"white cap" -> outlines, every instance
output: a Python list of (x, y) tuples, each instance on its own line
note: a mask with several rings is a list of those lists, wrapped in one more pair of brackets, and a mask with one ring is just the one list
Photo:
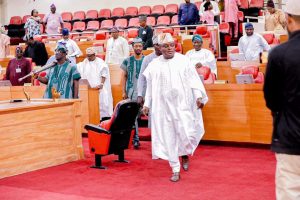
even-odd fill
[(285, 12), (292, 15), (300, 16), (300, 5), (299, 0), (287, 0), (286, 5), (286, 7)]
[(175, 42), (174, 41), (174, 40), (171, 34), (169, 33), (162, 33), (158, 35), (158, 44), (161, 45), (167, 43)]

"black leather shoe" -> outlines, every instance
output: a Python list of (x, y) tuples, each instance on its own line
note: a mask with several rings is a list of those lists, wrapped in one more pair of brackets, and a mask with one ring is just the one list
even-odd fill
[(180, 179), (180, 173), (178, 172), (174, 172), (176, 173), (173, 173), (170, 179), (170, 181), (175, 182), (179, 181)]
[(184, 171), (188, 171), (189, 165), (189, 157), (187, 156), (182, 156), (182, 166), (184, 170)]
[(134, 141), (133, 144), (134, 148), (137, 149), (138, 149), (140, 145), (139, 141)]

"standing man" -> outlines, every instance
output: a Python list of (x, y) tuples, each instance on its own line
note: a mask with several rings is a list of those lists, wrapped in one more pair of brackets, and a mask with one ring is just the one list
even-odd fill
[(146, 24), (147, 18), (146, 16), (141, 16), (140, 15), (139, 20), (140, 25), (138, 33), (138, 37), (141, 38), (144, 44), (144, 46), (143, 50), (145, 50), (149, 47), (153, 47), (152, 39), (153, 35), (153, 31), (151, 27)]
[[(129, 57), (124, 60), (121, 66), (120, 66), (124, 73), (123, 84), (123, 96), (122, 94), (123, 99), (127, 99), (128, 98), (134, 101), (137, 101), (138, 94), (137, 89), (137, 84), (141, 68), (141, 67), (144, 57), (142, 54), (143, 46), (143, 41), (139, 38), (135, 38), (132, 44), (134, 52), (134, 55), (133, 55)], [(135, 128), (135, 133), (133, 141), (133, 144), (136, 149), (140, 146), (138, 134), (138, 124), (136, 119)]]
[(256, 33), (254, 33), (254, 29), (252, 23), (247, 23), (245, 26), (246, 34), (240, 38), (239, 43), (238, 41), (239, 52), (244, 54), (245, 58), (245, 60), (250, 61), (260, 60), (259, 59), (260, 53), (262, 53), (264, 51), (269, 51), (270, 49), (270, 47), (266, 40), (260, 35)]
[(123, 60), (129, 56), (129, 48), (128, 41), (124, 38), (120, 36), (119, 35), (119, 30), (116, 26), (111, 29), (111, 33), (112, 37), (107, 41), (106, 56), (105, 62), (108, 64), (118, 64), (118, 65), (122, 64)]
[(76, 57), (77, 57), (83, 54), (82, 53), (80, 49), (75, 41), (69, 38), (69, 30), (67, 28), (63, 28), (62, 31), (62, 33), (63, 39), (62, 39), (57, 42), (65, 43), (68, 50), (68, 58), (72, 63), (76, 63)]
[(30, 77), (20, 82), (19, 83), (18, 79), (23, 77), (31, 72), (31, 66), (29, 60), (24, 57), (23, 56), (23, 51), (22, 47), (18, 46), (17, 45), (15, 52), (16, 58), (13, 59), (9, 61), (8, 66), (6, 70), (6, 80), (10, 80), (12, 86), (23, 86), (25, 82), (26, 83), (31, 83), (31, 79)]
[(36, 63), (37, 66), (41, 66), (45, 65), (48, 59), (48, 54), (44, 43), (37, 41), (34, 40), (33, 37), (29, 37), (28, 39), (27, 37), (27, 45), (25, 49), (24, 56), (32, 58), (32, 61)]
[(201, 5), (199, 10), (199, 14), (202, 18), (203, 16), (205, 11), (205, 7), (204, 6), (206, 2), (210, 2), (212, 6), (212, 11), (214, 14), (215, 18), (214, 20), (219, 23), (220, 23), (220, 11), (218, 3), (212, 0), (204, 0)]
[(138, 95), (137, 102), (142, 106), (143, 103), (146, 90), (146, 79), (143, 74), (143, 73), (148, 66), (152, 61), (154, 59), (160, 56), (161, 54), (160, 47), (158, 44), (158, 39), (157, 35), (154, 35), (152, 39), (153, 45), (154, 45), (154, 49), (155, 51), (145, 57), (142, 63), (142, 64), (138, 80), (137, 87)]
[(152, 145), (152, 159), (160, 159), (168, 160), (173, 173), (170, 179), (173, 183), (179, 181), (180, 177), (180, 163), (179, 156), (182, 156), (183, 169), (187, 172), (189, 165), (189, 160), (188, 155), (193, 154), (199, 143), (204, 133), (204, 129), (201, 110), (200, 110), (208, 100), (204, 87), (194, 67), (186, 56), (175, 53), (175, 44), (171, 35), (169, 33), (159, 35), (158, 43), (161, 49), (162, 55), (151, 62), (143, 74), (147, 80), (147, 85), (144, 108), (143, 109), (144, 114), (148, 114), (151, 107), (151, 123)]
[(4, 27), (2, 26), (0, 26), (0, 58), (4, 58), (8, 56), (9, 54), (10, 39), (11, 38), (4, 33), (6, 32)]
[(79, 88), (79, 79), (81, 78), (80, 74), (77, 70), (77, 69), (76, 65), (71, 65), (69, 61), (68, 61), (66, 57), (67, 55), (67, 48), (64, 44), (59, 44), (55, 51), (55, 55), (56, 57), (57, 63), (54, 63), (54, 67), (51, 68), (47, 73), (46, 77), (42, 77), (38, 76), (38, 80), (42, 83), (47, 85), (46, 92), (45, 90), (44, 98), (52, 98), (52, 91), (51, 93), (52, 88), (53, 88), (57, 89), (55, 90), (60, 93), (60, 98), (65, 99), (70, 99), (74, 98), (74, 99), (78, 98)]
[(43, 20), (46, 27), (46, 33), (49, 34), (58, 34), (60, 33), (59, 29), (60, 27), (63, 28), (63, 21), (61, 15), (58, 13), (56, 13), (56, 7), (53, 3), (50, 7), (50, 10), (51, 12), (45, 16), (44, 20)]
[(280, 31), (285, 30), (286, 26), (286, 20), (285, 15), (283, 11), (278, 9), (275, 9), (275, 5), (273, 1), (271, 0), (269, 0), (267, 3), (267, 11), (268, 11), (265, 17), (265, 25), (266, 31), (271, 31), (278, 30)]
[(186, 53), (186, 55), (190, 60), (191, 64), (197, 68), (199, 68), (203, 66), (206, 66), (210, 68), (213, 73), (217, 76), (217, 69), (216, 60), (214, 55), (210, 50), (204, 49), (202, 48), (203, 42), (203, 40), (201, 36), (199, 35), (194, 35), (192, 39), (194, 49), (190, 50)]
[(300, 67), (299, 69), (300, 61), (299, 53), (300, 51), (300, 5), (298, 0), (288, 0), (286, 5), (287, 27), (290, 36), (287, 42), (274, 48), (270, 53), (266, 73), (264, 88), (264, 94), (267, 107), (271, 110), (273, 118), (273, 134), (271, 148), (275, 153), (277, 162), (276, 171), (276, 176), (275, 180), (276, 184), (276, 200), (296, 200), (300, 199), (300, 115)]
[(78, 63), (77, 67), (82, 79), (87, 79), (87, 80), (92, 88), (96, 88), (99, 89), (99, 103), (101, 120), (103, 120), (112, 116), (113, 112), (113, 101), (111, 89), (110, 76), (109, 69), (106, 63), (100, 58), (96, 57), (96, 53), (93, 47), (91, 47), (86, 50), (87, 58), (82, 62)]
[(238, 11), (239, 11), (238, 7), (241, 3), (240, 4), (240, 0), (225, 0), (225, 7), (224, 5), (225, 12), (224, 10), (225, 16), (225, 22), (228, 22), (230, 26), (230, 33), (231, 37), (237, 38), (238, 36), (239, 25), (238, 20)]
[(178, 15), (178, 21), (179, 25), (194, 25), (199, 23), (199, 13), (198, 9), (195, 4), (191, 3), (190, 0), (185, 0), (185, 3), (181, 4), (179, 8)]

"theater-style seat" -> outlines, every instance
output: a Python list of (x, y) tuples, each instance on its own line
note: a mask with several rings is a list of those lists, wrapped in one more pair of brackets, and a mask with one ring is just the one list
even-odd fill
[(114, 8), (112, 11), (111, 18), (115, 18), (114, 19), (118, 18), (123, 17), (125, 13), (124, 8), (118, 7), (119, 8)]
[(73, 28), (72, 31), (75, 31), (82, 32), (86, 30), (86, 26), (85, 22), (79, 21), (78, 21), (73, 24)]
[(207, 28), (207, 26), (197, 26), (195, 32), (195, 34), (199, 34), (200, 35), (204, 38), (209, 38), (210, 36), (210, 34)]
[(96, 10), (88, 10), (86, 14), (86, 20), (91, 21), (89, 20), (94, 20), (98, 19), (98, 11)]
[(170, 25), (170, 17), (168, 16), (159, 16), (157, 20), (157, 22), (156, 26), (166, 26)]
[(166, 4), (165, 13), (163, 14), (167, 15), (171, 15), (172, 16), (178, 13), (178, 4), (168, 4), (167, 6)]
[(174, 39), (175, 45), (175, 51), (178, 53), (182, 54), (182, 49), (183, 51), (182, 44), (180, 42), (179, 43), (177, 39)]
[(73, 19), (72, 21), (84, 21), (85, 19), (85, 12), (83, 11), (76, 11), (78, 12), (74, 12)]
[(98, 19), (101, 20), (109, 19), (111, 16), (111, 10), (109, 9), (101, 9), (99, 12)]
[(100, 25), (99, 21), (89, 21), (87, 25), (87, 26), (86, 30), (91, 31), (95, 31), (99, 30), (100, 26)]
[(147, 21), (146, 22), (148, 26), (155, 26), (156, 25), (156, 21), (155, 17), (150, 17), (152, 16), (148, 17), (147, 16)]
[(152, 7), (152, 11), (151, 15), (154, 16), (159, 16), (164, 14), (165, 8), (163, 5), (155, 5)]
[(251, 0), (249, 6), (249, 8), (263, 8), (264, 4), (264, 0)]
[(107, 37), (106, 33), (107, 35), (107, 32), (101, 31), (97, 31), (95, 34), (95, 39), (98, 40), (105, 40)]
[(124, 15), (127, 19), (128, 18), (134, 17), (138, 15), (138, 8), (136, 7), (130, 7), (126, 8), (126, 10)]
[(45, 33), (45, 29), (43, 24), (40, 24), (40, 33), (43, 34)]
[(138, 114), (139, 110), (139, 106), (136, 102), (129, 100), (123, 100), (116, 105), (114, 112), (111, 119), (101, 122), (99, 126), (89, 124), (84, 126), (88, 132), (89, 148), (91, 153), (95, 155), (95, 165), (91, 168), (106, 169), (102, 165), (102, 157), (106, 155), (113, 154), (118, 155), (118, 162), (126, 162), (124, 155), (124, 150), (130, 148), (134, 132), (133, 130), (136, 118)]
[(273, 33), (266, 33), (268, 34), (263, 34), (264, 39), (266, 40), (268, 44), (272, 46), (277, 45), (280, 43), (278, 39), (277, 39)]
[(253, 75), (254, 82), (260, 84), (264, 83), (264, 74), (261, 72), (259, 72), (259, 68), (256, 66), (244, 66), (246, 67), (242, 67), (240, 75), (241, 74), (249, 74)]
[(171, 20), (171, 21), (170, 25), (173, 26), (179, 25), (178, 24), (178, 15), (174, 15)]
[(230, 46), (231, 42), (231, 37), (229, 33), (230, 29), (230, 27), (229, 23), (225, 22), (222, 22), (219, 26), (220, 33), (224, 34), (224, 40), (225, 46)]
[(173, 28), (169, 27), (162, 29), (162, 33), (169, 33), (173, 36), (174, 35), (174, 31)]
[(204, 84), (214, 84), (214, 82), (216, 79), (216, 77), (214, 73), (212, 73), (210, 68), (206, 66), (203, 66), (199, 68), (196, 68), (196, 70), (198, 74), (203, 76), (204, 82)]
[(22, 24), (24, 24), (28, 21), (26, 20), (32, 16), (30, 15), (26, 15), (24, 16), (23, 16), (22, 20)]
[(151, 14), (151, 7), (149, 6), (142, 6), (139, 8), (138, 15), (146, 15), (147, 16)]
[(121, 29), (127, 28), (128, 22), (126, 21), (128, 20), (123, 18), (121, 19), (117, 19), (115, 22), (115, 26)]
[(128, 26), (128, 28), (137, 27), (139, 27), (139, 18), (137, 17), (135, 18), (130, 18)]
[(9, 25), (21, 25), (22, 23), (22, 18), (19, 16), (14, 16), (10, 18), (10, 22)]
[(136, 38), (138, 35), (138, 29), (134, 28), (130, 28), (132, 29), (128, 29), (127, 32), (127, 38), (129, 39)]
[(64, 22), (71, 22), (73, 18), (72, 13), (70, 12), (62, 12), (61, 15)]
[(72, 30), (72, 26), (70, 22), (65, 22), (63, 23), (64, 27), (65, 28), (67, 28), (70, 32)]
[(104, 20), (101, 22), (101, 26), (100, 29), (111, 29), (113, 26), (113, 20)]

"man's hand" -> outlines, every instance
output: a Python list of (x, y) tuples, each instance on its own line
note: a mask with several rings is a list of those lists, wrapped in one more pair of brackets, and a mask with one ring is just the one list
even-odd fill
[(196, 66), (196, 68), (199, 68), (203, 66), (202, 63), (197, 63)]
[(144, 106), (142, 110), (142, 111), (144, 115), (148, 116), (149, 112), (149, 108), (145, 106)]
[(196, 101), (196, 102), (198, 109), (202, 109), (204, 106), (205, 105), (201, 102), (201, 98), (198, 98)]
[(137, 98), (137, 102), (142, 108), (144, 101), (142, 96), (138, 96)]
[(123, 100), (128, 99), (128, 97), (126, 93), (123, 93), (122, 96)]

